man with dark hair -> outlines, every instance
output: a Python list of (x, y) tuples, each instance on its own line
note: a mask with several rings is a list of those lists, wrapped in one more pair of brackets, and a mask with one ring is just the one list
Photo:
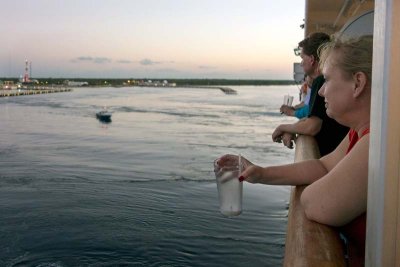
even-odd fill
[(319, 70), (319, 63), (318, 48), (323, 44), (330, 41), (330, 37), (324, 33), (317, 32), (312, 34), (300, 42), (299, 41), (300, 56), (302, 59), (301, 64), (306, 75), (308, 75), (314, 80), (311, 88), (310, 109), (308, 117), (292, 124), (282, 124), (277, 127), (272, 135), (273, 142), (283, 142), (285, 146), (292, 148), (292, 142), (296, 134), (309, 135), (314, 136), (317, 142), (321, 156), (323, 156), (333, 151), (342, 140), (349, 130), (347, 127), (341, 125), (334, 120), (328, 117), (326, 113), (324, 98), (318, 95), (319, 90), (325, 81)]

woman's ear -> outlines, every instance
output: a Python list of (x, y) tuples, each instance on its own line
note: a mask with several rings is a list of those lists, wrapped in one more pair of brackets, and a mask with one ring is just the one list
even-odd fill
[(365, 90), (367, 85), (367, 77), (365, 73), (361, 72), (356, 72), (353, 76), (354, 83), (353, 96), (356, 98), (360, 96)]

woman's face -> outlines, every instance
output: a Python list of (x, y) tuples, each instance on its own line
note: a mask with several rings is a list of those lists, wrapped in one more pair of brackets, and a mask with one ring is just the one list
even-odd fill
[(312, 86), (312, 84), (313, 80), (311, 79), (309, 75), (307, 75), (305, 79), (306, 84), (310, 87)]
[(353, 94), (353, 90), (355, 87), (355, 83), (353, 77), (345, 74), (335, 63), (338, 55), (336, 51), (333, 51), (328, 57), (323, 67), (322, 72), (325, 78), (325, 82), (318, 92), (321, 96), (325, 98), (325, 104), (327, 115), (332, 118), (336, 120), (340, 123), (347, 112), (352, 106)]

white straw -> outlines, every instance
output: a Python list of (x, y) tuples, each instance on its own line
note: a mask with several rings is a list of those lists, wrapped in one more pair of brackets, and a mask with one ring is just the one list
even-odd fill
[(240, 152), (238, 157), (239, 171), (239, 175), (240, 175), (242, 171), (241, 168), (241, 156)]

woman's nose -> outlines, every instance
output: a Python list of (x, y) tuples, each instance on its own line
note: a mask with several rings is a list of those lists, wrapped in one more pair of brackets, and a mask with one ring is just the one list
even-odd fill
[(319, 88), (318, 94), (323, 97), (324, 97), (325, 89), (325, 82), (320, 89)]

